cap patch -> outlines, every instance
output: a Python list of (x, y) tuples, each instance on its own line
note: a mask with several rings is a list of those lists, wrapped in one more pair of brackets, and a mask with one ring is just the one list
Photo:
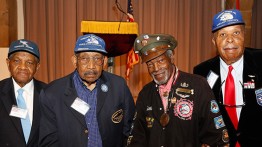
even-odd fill
[(235, 9), (231, 9), (233, 10), (225, 10), (220, 12), (215, 15), (213, 19), (212, 32), (214, 32), (220, 29), (231, 25), (244, 24), (245, 24), (244, 19), (243, 21), (242, 15), (240, 11)]

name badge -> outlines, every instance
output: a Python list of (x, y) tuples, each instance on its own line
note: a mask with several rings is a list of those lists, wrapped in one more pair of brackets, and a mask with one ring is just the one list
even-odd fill
[(77, 97), (74, 101), (71, 106), (73, 109), (77, 111), (83, 115), (85, 115), (88, 111), (90, 109), (90, 105), (86, 103), (86, 102), (81, 99)]
[(212, 89), (219, 76), (215, 73), (212, 71), (211, 70), (207, 76), (207, 81), (209, 85), (211, 88)]
[(9, 115), (11, 116), (20, 118), (25, 119), (27, 115), (28, 110), (27, 109), (23, 109), (18, 107), (15, 105), (13, 105), (11, 111)]

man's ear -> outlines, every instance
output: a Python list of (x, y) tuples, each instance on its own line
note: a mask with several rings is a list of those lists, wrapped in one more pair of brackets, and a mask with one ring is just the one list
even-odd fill
[(9, 65), (10, 59), (6, 58), (6, 63), (9, 71), (10, 73), (10, 66)]
[(214, 34), (213, 32), (212, 42), (214, 46), (216, 46), (216, 42), (215, 41), (218, 36), (217, 37), (218, 33), (216, 31)]
[(73, 55), (71, 58), (72, 63), (75, 68), (77, 68), (77, 64), (76, 66), (77, 62), (77, 58), (76, 55)]
[(216, 45), (215, 42), (215, 38), (213, 36), (212, 41), (213, 45), (215, 46)]
[(38, 61), (36, 70), (37, 72), (40, 66), (40, 63)]
[(173, 49), (171, 56), (170, 54), (171, 63), (175, 64), (175, 58), (174, 54), (175, 56), (175, 51)]
[(104, 57), (103, 69), (107, 70), (108, 66), (108, 58), (109, 57), (105, 56)]

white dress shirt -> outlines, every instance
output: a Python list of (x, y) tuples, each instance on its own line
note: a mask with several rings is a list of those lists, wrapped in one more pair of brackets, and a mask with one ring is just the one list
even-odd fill
[(14, 85), (15, 96), (17, 100), (18, 93), (17, 90), (21, 88), (24, 90), (23, 95), (24, 98), (26, 103), (27, 109), (28, 111), (31, 124), (32, 126), (33, 112), (33, 101), (34, 91), (34, 87), (33, 80), (32, 80), (23, 87), (21, 87), (17, 84), (13, 78), (12, 78)]
[[(234, 79), (236, 95), (236, 105), (243, 105), (243, 55), (238, 61), (232, 64), (233, 68), (232, 72), (231, 73)], [(223, 83), (222, 88), (223, 97), (223, 101), (224, 101), (225, 81), (227, 77), (228, 73), (228, 66), (220, 57), (220, 69), (221, 83)], [(239, 119), (242, 107), (237, 107), (236, 109), (237, 111), (237, 115), (239, 121)]]

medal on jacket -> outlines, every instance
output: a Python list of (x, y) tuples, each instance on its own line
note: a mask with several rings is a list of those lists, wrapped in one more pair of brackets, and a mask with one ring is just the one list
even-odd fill
[[(171, 106), (171, 101), (170, 103), (171, 99), (171, 93), (170, 91), (168, 98), (168, 103), (165, 110), (164, 109), (164, 113), (161, 115), (160, 119), (160, 123), (162, 127), (166, 127), (168, 124), (170, 119), (169, 114), (169, 109)], [(173, 92), (172, 92), (172, 93), (173, 96)], [(174, 91), (172, 90), (171, 90), (172, 91)]]
[(168, 124), (170, 120), (169, 111), (169, 107), (170, 109), (172, 102), (171, 104), (171, 99), (173, 99), (174, 90), (173, 85), (175, 84), (178, 74), (178, 68), (176, 68), (175, 76), (174, 76), (171, 89), (169, 93), (164, 93), (164, 95), (162, 96), (167, 97), (168, 101), (167, 99), (167, 105), (165, 110), (164, 108), (164, 112), (161, 116), (160, 119), (160, 123), (162, 127), (166, 127)]
[(162, 126), (163, 127), (167, 126), (168, 122), (169, 124), (169, 119), (170, 119), (168, 114), (165, 112), (161, 115), (160, 119), (160, 123)]

